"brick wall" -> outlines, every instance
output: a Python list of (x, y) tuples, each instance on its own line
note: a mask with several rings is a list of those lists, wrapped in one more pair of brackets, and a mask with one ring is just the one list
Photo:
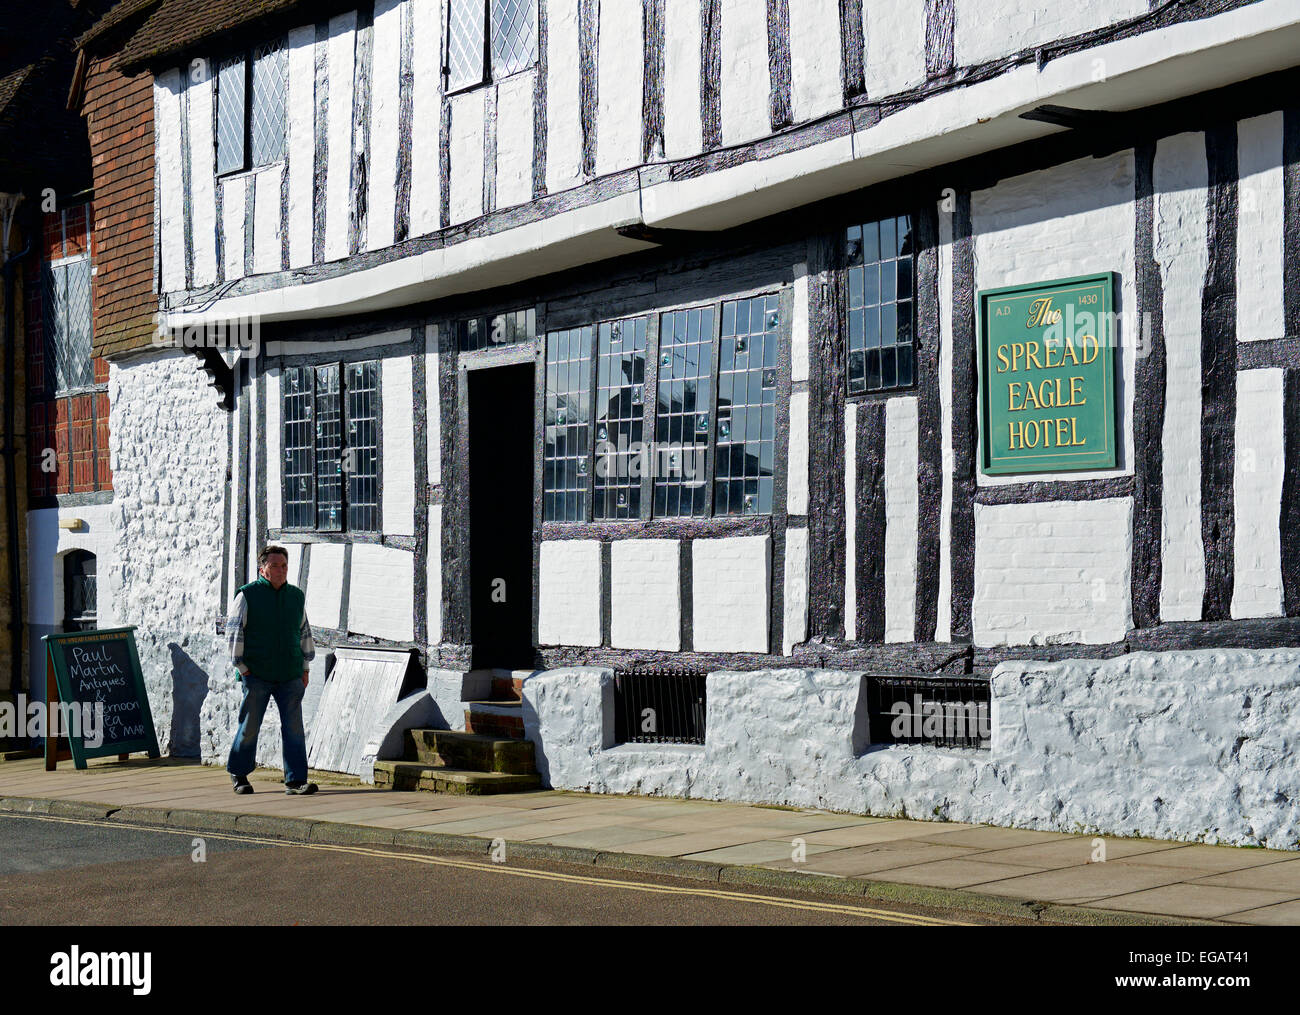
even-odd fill
[(112, 354), (147, 345), (153, 336), (157, 297), (154, 290), (153, 245), (154, 168), (153, 98), (152, 77), (146, 72), (130, 78), (111, 68), (109, 59), (94, 59), (89, 68), (82, 110), (90, 137), (96, 218), (95, 235), (97, 271), (94, 282), (94, 344), (96, 355)]

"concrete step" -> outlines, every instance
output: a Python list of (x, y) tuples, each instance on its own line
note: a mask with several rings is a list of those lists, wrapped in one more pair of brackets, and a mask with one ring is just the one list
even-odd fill
[(427, 766), (462, 770), (519, 774), (531, 774), (536, 772), (534, 746), (529, 742), (511, 738), (492, 737), (452, 731), (431, 729), (416, 729), (405, 732), (404, 760), (421, 762)]
[(535, 773), (529, 774), (471, 771), (429, 766), (417, 761), (376, 761), (374, 767), (375, 787), (397, 790), (421, 790), (459, 795), (489, 795), (525, 791), (541, 788), (541, 776)]
[(476, 701), (465, 703), (465, 732), (495, 738), (518, 740), (524, 740), (524, 733), (521, 701)]

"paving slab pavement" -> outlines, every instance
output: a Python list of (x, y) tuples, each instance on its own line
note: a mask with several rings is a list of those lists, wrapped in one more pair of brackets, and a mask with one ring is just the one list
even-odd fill
[(0, 810), (47, 812), (213, 830), (221, 828), (316, 841), (373, 841), (484, 853), (494, 838), (504, 838), (517, 855), (533, 855), (629, 870), (656, 871), (721, 882), (796, 885), (802, 889), (881, 898), (923, 897), (959, 909), (1029, 912), (1051, 922), (1214, 922), (1267, 925), (1300, 924), (1300, 851), (1250, 849), (1103, 836), (1107, 859), (1093, 863), (1095, 836), (711, 801), (593, 795), (547, 790), (487, 797), (378, 790), (336, 773), (312, 773), (321, 791), (308, 797), (284, 795), (279, 771), (259, 770), (251, 778), (256, 793), (236, 797), (223, 768), (175, 759), (100, 759), (81, 771), (64, 762), (55, 772), (45, 772), (42, 758), (0, 762)]

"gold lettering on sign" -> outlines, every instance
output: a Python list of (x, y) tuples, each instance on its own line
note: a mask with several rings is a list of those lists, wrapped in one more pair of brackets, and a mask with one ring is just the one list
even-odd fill
[(1061, 323), (1061, 311), (1052, 309), (1052, 296), (1033, 301), (1031, 305), (1026, 327), (1031, 329)]

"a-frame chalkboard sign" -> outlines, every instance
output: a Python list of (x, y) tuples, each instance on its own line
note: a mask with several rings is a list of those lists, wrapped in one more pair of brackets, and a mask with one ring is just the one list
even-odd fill
[[(84, 770), (88, 759), (115, 754), (124, 761), (131, 752), (146, 752), (151, 759), (161, 756), (133, 635), (134, 627), (51, 634), (43, 638), (47, 646), (47, 702), (68, 704), (80, 712), (82, 722), (65, 723), (68, 745), (76, 767)], [(46, 770), (53, 770), (60, 759), (56, 730), (46, 728)], [(96, 704), (103, 703), (102, 723), (85, 718), (97, 716)], [(52, 724), (53, 706), (47, 714), (47, 727)]]

